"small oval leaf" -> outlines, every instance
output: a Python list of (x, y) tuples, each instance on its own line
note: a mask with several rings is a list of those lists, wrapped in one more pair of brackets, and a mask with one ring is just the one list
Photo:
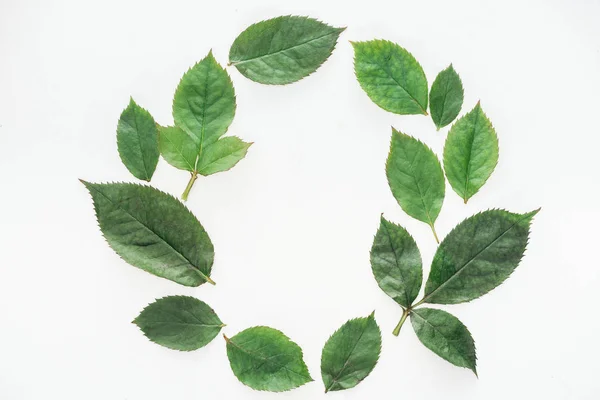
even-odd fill
[(458, 120), (449, 131), (444, 148), (444, 169), (449, 182), (456, 193), (463, 198), (465, 203), (482, 187), (491, 175), (498, 161), (499, 148), (497, 135), (491, 123), (478, 103), (473, 110)]
[(355, 52), (355, 74), (361, 86), (372, 101), (384, 110), (398, 114), (422, 114), (427, 115), (428, 97), (428, 90), (427, 79), (421, 66), (408, 51), (396, 44), (385, 40), (373, 40), (364, 42), (352, 42)]
[(372, 313), (369, 317), (349, 320), (330, 337), (322, 350), (321, 365), (321, 372), (326, 392), (343, 390), (351, 388), (357, 385), (369, 375), (376, 365), (381, 351), (381, 332)]
[(437, 234), (435, 234), (434, 223), (438, 216), (442, 206), (445, 194), (445, 183), (444, 174), (438, 159), (431, 149), (416, 139), (393, 129), (390, 150), (386, 165), (386, 172), (389, 185), (394, 196), (403, 210), (412, 217), (426, 223), (431, 226), (437, 239)]
[(204, 148), (199, 158), (197, 165), (197, 171), (202, 175), (207, 176), (216, 173), (226, 171), (232, 168), (241, 160), (246, 156), (248, 150), (252, 143), (247, 143), (236, 137), (231, 136), (219, 139), (218, 141)]
[(450, 124), (458, 115), (462, 107), (464, 94), (462, 83), (460, 78), (451, 64), (449, 67), (439, 73), (431, 86), (430, 97), (430, 106), (431, 116), (438, 130)]
[(167, 348), (183, 351), (191, 351), (203, 347), (212, 341), (220, 331), (224, 325), (211, 307), (202, 301), (193, 297), (185, 296), (169, 296), (157, 300), (145, 308), (133, 322), (138, 326), (149, 340)]
[(110, 247), (128, 263), (160, 277), (165, 278), (186, 286), (198, 286), (205, 282), (214, 283), (210, 278), (214, 257), (214, 248), (209, 236), (194, 215), (177, 199), (152, 187), (126, 183), (99, 184), (82, 181), (92, 196), (99, 226)]
[(375, 237), (370, 255), (372, 270), (379, 287), (389, 296), (399, 304), (405, 307), (410, 307), (418, 295), (422, 282), (422, 264), (420, 252), (412, 236), (402, 227), (385, 220), (382, 215), (379, 229)]
[(269, 327), (260, 326), (247, 329), (230, 338), (225, 337), (228, 356), (233, 373), (242, 383), (256, 390), (276, 392), (291, 390), (312, 381), (312, 379), (304, 362), (302, 349), (281, 332)]
[(195, 142), (198, 146), (200, 152), (205, 147), (217, 141), (218, 138), (225, 134), (234, 117), (236, 108), (234, 87), (228, 74), (216, 61), (211, 51), (207, 56), (187, 71), (182, 78), (175, 92), (173, 103), (173, 115), (176, 125), (185, 131)]
[(170, 164), (176, 168), (193, 172), (196, 168), (196, 164), (199, 151), (199, 145), (186, 133), (181, 129), (175, 126), (165, 127), (160, 126), (159, 129), (159, 146), (162, 157)]
[(122, 113), (119, 120), (117, 128), (117, 139), (118, 149), (122, 162), (135, 177), (142, 180), (150, 181), (156, 168), (159, 156), (158, 141), (158, 135), (155, 121), (148, 111), (142, 108), (135, 103), (133, 99), (130, 99), (130, 103)]
[(476, 366), (476, 352), (474, 340), (466, 327), (455, 317), (449, 313), (441, 310), (425, 308), (420, 308), (411, 311), (411, 323), (418, 338), (424, 345), (436, 354), (447, 361), (457, 366), (467, 368), (471, 370), (477, 375)]
[(311, 18), (296, 16), (281, 16), (251, 25), (236, 38), (230, 49), (229, 58), (229, 64), (235, 66), (242, 75), (256, 82), (267, 84), (283, 85), (295, 82), (316, 71), (328, 58), (334, 50), (338, 37), (345, 28), (335, 28)]
[(444, 239), (438, 248), (433, 260), (430, 273), (426, 284), (423, 302), (442, 304), (453, 304), (471, 301), (487, 293), (505, 281), (519, 264), (524, 254), (528, 240), (531, 221), (539, 209), (522, 215), (500, 210), (488, 210), (468, 218), (455, 227)]

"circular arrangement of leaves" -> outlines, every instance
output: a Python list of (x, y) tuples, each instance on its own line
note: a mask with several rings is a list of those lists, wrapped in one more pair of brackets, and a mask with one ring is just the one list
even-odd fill
[[(422, 306), (426, 304), (455, 304), (475, 300), (501, 284), (519, 264), (526, 249), (531, 221), (538, 210), (522, 214), (497, 209), (484, 211), (462, 221), (440, 243), (434, 226), (444, 200), (446, 179), (465, 203), (483, 187), (497, 165), (499, 150), (496, 132), (479, 103), (450, 127), (443, 152), (443, 167), (435, 153), (422, 142), (393, 128), (386, 172), (392, 193), (406, 214), (429, 225), (438, 244), (421, 300), (417, 300), (423, 281), (421, 254), (414, 240), (404, 228), (382, 217), (370, 253), (372, 271), (378, 286), (398, 304), (403, 312), (393, 334), (397, 336), (408, 317), (418, 338), (426, 347), (452, 364), (472, 370), (476, 374), (475, 342), (464, 324), (448, 312)], [(229, 170), (245, 157), (252, 143), (226, 134), (236, 112), (235, 90), (229, 75), (211, 53), (184, 73), (173, 98), (173, 126), (158, 125), (150, 114), (132, 100), (120, 116), (117, 129), (118, 151), (125, 166), (138, 179), (150, 182), (161, 155), (173, 167), (190, 172), (190, 180), (181, 197), (186, 201), (197, 178)], [(180, 284), (195, 287), (205, 283), (216, 284), (210, 277), (214, 258), (214, 246), (202, 225), (180, 200), (151, 186), (128, 183), (90, 183), (82, 180), (92, 197), (99, 226), (110, 247), (127, 263)], [(429, 89), (422, 67), (406, 49), (384, 39), (353, 43), (355, 72), (360, 86), (375, 104), (391, 113), (430, 115), (438, 130), (452, 123), (459, 116), (463, 103), (462, 81), (452, 65), (440, 72)], [(335, 28), (309, 17), (283, 16), (253, 24), (236, 38), (229, 52), (229, 66), (234, 66), (243, 76), (261, 84), (283, 85), (293, 83), (315, 72), (332, 53), (344, 28)], [(232, 371), (239, 381), (253, 389), (277, 392), (293, 389), (312, 381), (300, 347), (283, 333), (271, 327), (255, 326), (224, 339)], [(150, 304), (133, 320), (149, 340), (180, 352), (196, 350), (210, 343), (225, 326), (211, 307), (195, 297), (170, 295)], [(353, 388), (370, 374), (379, 359), (382, 343), (380, 330), (373, 315), (349, 320), (332, 334), (322, 349), (321, 372), (326, 392)]]

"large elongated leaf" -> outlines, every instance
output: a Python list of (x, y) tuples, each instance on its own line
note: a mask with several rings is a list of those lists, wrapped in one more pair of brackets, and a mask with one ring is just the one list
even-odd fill
[(382, 215), (379, 229), (374, 240), (370, 255), (372, 270), (380, 288), (399, 304), (405, 307), (410, 307), (418, 295), (422, 282), (422, 264), (420, 252), (412, 236), (402, 227), (385, 220)]
[(464, 93), (461, 80), (451, 64), (449, 67), (439, 73), (431, 86), (430, 97), (430, 106), (431, 116), (438, 130), (443, 127), (449, 124), (457, 117), (460, 112), (463, 102)]
[(171, 349), (186, 351), (191, 351), (203, 347), (213, 340), (224, 325), (211, 307), (202, 301), (193, 297), (185, 296), (169, 296), (157, 300), (145, 308), (133, 322), (139, 327), (149, 340)]
[(385, 40), (374, 40), (363, 42), (353, 42), (355, 53), (355, 70), (356, 76), (361, 86), (374, 103), (385, 110), (398, 114), (422, 114), (427, 115), (428, 97), (428, 87), (426, 77), (421, 66), (408, 51), (396, 44)]
[(217, 63), (211, 51), (206, 57), (187, 71), (182, 78), (176, 90), (173, 102), (173, 115), (176, 125), (184, 130), (199, 146), (200, 152), (205, 147), (213, 143), (226, 132), (234, 117), (236, 108), (234, 88), (229, 76), (225, 70)]
[(310, 375), (304, 362), (301, 348), (281, 332), (269, 327), (260, 326), (247, 329), (230, 338), (225, 337), (227, 344), (227, 353), (233, 372), (242, 383), (256, 390), (279, 392), (293, 389), (313, 380)]
[(456, 193), (463, 198), (465, 203), (483, 186), (492, 173), (498, 161), (498, 140), (494, 128), (478, 103), (474, 109), (455, 123), (448, 134), (444, 150), (444, 168), (449, 182)]
[(421, 142), (411, 137), (393, 129), (390, 150), (386, 166), (386, 171), (389, 185), (394, 196), (404, 211), (410, 216), (430, 225), (437, 239), (437, 234), (435, 234), (434, 223), (438, 216), (442, 206), (445, 194), (445, 185), (444, 174), (438, 159), (431, 149)]
[(335, 28), (311, 18), (295, 16), (281, 16), (251, 25), (236, 38), (230, 49), (229, 57), (230, 65), (234, 65), (244, 76), (258, 83), (283, 85), (298, 81), (317, 70), (321, 64), (325, 62), (334, 49), (339, 36), (345, 28)]
[(200, 174), (205, 176), (228, 170), (235, 166), (240, 160), (244, 158), (248, 150), (252, 143), (247, 143), (236, 137), (225, 137), (210, 145), (203, 149), (197, 164), (197, 169)]
[(201, 224), (183, 204), (172, 196), (148, 186), (124, 183), (99, 184), (82, 181), (92, 196), (99, 226), (110, 247), (128, 263), (156, 275), (187, 286), (198, 286), (207, 281), (214, 284), (210, 277), (214, 256), (213, 244)]
[(360, 318), (349, 320), (330, 337), (323, 348), (321, 360), (321, 372), (326, 392), (343, 390), (351, 388), (357, 385), (369, 375), (377, 363), (381, 349), (381, 333), (373, 314), (365, 318)]
[(428, 348), (445, 360), (457, 366), (467, 368), (471, 370), (477, 375), (476, 366), (476, 351), (474, 341), (469, 331), (456, 317), (442, 310), (423, 308), (412, 310), (411, 317), (411, 323), (419, 340)]
[(119, 120), (117, 130), (117, 141), (119, 153), (122, 161), (130, 172), (137, 178), (146, 181), (150, 181), (157, 165), (159, 156), (158, 141), (158, 135), (155, 121), (149, 112), (137, 105), (132, 98), (130, 103), (122, 113)]
[(530, 224), (539, 209), (522, 215), (500, 210), (488, 210), (464, 220), (448, 234), (438, 248), (433, 260), (428, 280), (425, 287), (425, 294), (423, 302), (443, 304), (452, 304), (470, 301), (487, 293), (502, 283), (516, 268), (523, 256), (528, 240)]

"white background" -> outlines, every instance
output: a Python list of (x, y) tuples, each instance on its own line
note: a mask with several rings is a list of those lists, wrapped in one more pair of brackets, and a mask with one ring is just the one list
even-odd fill
[[(447, 399), (599, 399), (598, 360), (600, 356), (599, 181), (600, 1), (371, 1), (354, 4), (349, 2), (257, 0), (220, 1), (50, 1), (0, 0), (0, 398), (5, 400), (300, 399), (442, 398)], [(428, 226), (404, 215), (387, 186), (384, 169), (392, 126), (423, 140), (440, 154), (447, 129), (437, 132), (428, 116), (398, 116), (377, 108), (360, 88), (353, 75), (353, 52), (348, 40), (389, 39), (409, 49), (421, 63), (430, 81), (452, 61), (465, 86), (464, 114), (479, 101), (499, 132), (500, 161), (488, 184), (465, 206), (449, 186), (437, 227), (441, 237), (466, 216), (496, 206), (520, 213), (543, 207), (534, 222), (529, 248), (521, 265), (504, 285), (472, 303), (446, 307), (468, 326), (477, 343), (479, 378), (438, 358), (419, 343), (408, 323), (397, 339), (390, 334), (400, 316), (400, 308), (379, 289), (370, 272), (369, 251), (381, 214), (407, 228), (417, 239), (427, 271), (436, 247)], [(213, 50), (218, 61), (225, 65), (231, 42), (250, 23), (283, 14), (311, 15), (336, 26), (348, 26), (330, 60), (314, 75), (290, 86), (277, 87), (255, 84), (228, 67), (236, 88), (238, 110), (229, 132), (255, 143), (244, 160), (231, 171), (198, 180), (188, 203), (216, 245), (215, 287), (186, 288), (126, 265), (105, 243), (96, 224), (90, 197), (77, 178), (93, 181), (135, 181), (118, 158), (115, 135), (117, 120), (130, 95), (162, 124), (172, 123), (171, 102), (176, 85), (187, 68)], [(283, 331), (304, 348), (305, 359), (316, 382), (284, 394), (258, 393), (240, 384), (231, 372), (221, 336), (201, 350), (189, 353), (172, 351), (149, 342), (130, 321), (153, 299), (172, 294), (194, 295), (210, 303), (225, 323), (228, 336), (253, 325), (270, 325)], [(353, 390), (325, 395), (320, 378), (320, 351), (328, 336), (349, 318), (368, 315), (373, 309), (383, 332), (383, 354), (373, 373)], [(189, 176), (160, 160), (152, 185), (179, 195)]]

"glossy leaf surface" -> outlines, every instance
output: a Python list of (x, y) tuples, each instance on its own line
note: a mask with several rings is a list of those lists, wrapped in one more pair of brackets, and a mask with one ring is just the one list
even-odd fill
[(412, 310), (411, 317), (411, 323), (418, 338), (426, 347), (445, 360), (457, 366), (467, 368), (471, 370), (477, 375), (476, 366), (476, 352), (474, 340), (468, 330), (456, 317), (442, 310), (423, 308)]
[(127, 168), (136, 178), (150, 182), (159, 160), (158, 135), (155, 121), (149, 112), (139, 106), (131, 99), (129, 104), (120, 117), (117, 128), (117, 138), (118, 150), (122, 161)]
[(439, 129), (448, 125), (458, 116), (462, 107), (464, 97), (464, 93), (461, 79), (451, 64), (449, 67), (439, 73), (431, 86), (430, 97), (430, 106), (431, 116), (437, 128)]
[(242, 383), (256, 390), (279, 392), (290, 390), (313, 381), (304, 362), (301, 348), (281, 332), (269, 327), (260, 326), (247, 329), (230, 338), (225, 337), (227, 344), (227, 353), (233, 372)]
[(321, 360), (321, 372), (326, 392), (343, 390), (351, 388), (357, 385), (369, 375), (377, 363), (381, 350), (381, 333), (373, 314), (368, 317), (349, 320), (330, 337), (323, 348)]
[(374, 240), (370, 255), (372, 270), (375, 278), (380, 288), (399, 304), (405, 307), (410, 307), (418, 295), (422, 282), (422, 264), (420, 252), (412, 236), (402, 227), (386, 220), (382, 215), (379, 228)]
[(428, 98), (428, 86), (426, 77), (421, 66), (408, 51), (396, 44), (385, 40), (373, 40), (364, 42), (353, 42), (355, 54), (354, 63), (356, 76), (361, 86), (373, 102), (384, 110), (398, 114), (427, 114)]
[(506, 280), (518, 265), (524, 254), (528, 240), (530, 225), (533, 218), (539, 210), (523, 214), (516, 214), (501, 210), (488, 210), (466, 219), (453, 229), (444, 239), (438, 248), (433, 260), (430, 273), (425, 288), (425, 301), (429, 303), (450, 304), (466, 302), (477, 298), (492, 290)]
[(99, 184), (82, 181), (92, 196), (99, 226), (110, 247), (128, 263), (156, 275), (186, 286), (198, 286), (207, 281), (214, 284), (209, 278), (214, 258), (214, 247), (208, 235), (198, 220), (180, 201), (165, 193), (148, 186), (125, 183), (115, 183)]
[(133, 322), (139, 327), (149, 340), (165, 347), (176, 350), (187, 351), (195, 350), (205, 346), (214, 339), (224, 325), (211, 307), (202, 301), (193, 297), (185, 296), (169, 296), (157, 300), (146, 307)]
[(449, 182), (456, 193), (464, 199), (465, 203), (482, 187), (491, 175), (498, 161), (499, 151), (496, 133), (491, 123), (478, 103), (474, 109), (456, 122), (449, 131), (444, 150), (444, 168)]
[(259, 22), (250, 26), (237, 37), (231, 47), (229, 55), (230, 65), (234, 65), (243, 76), (260, 83), (282, 85), (295, 82), (307, 76), (315, 71), (324, 63), (334, 50), (338, 37), (345, 28), (336, 28), (311, 18), (296, 16), (282, 16)]

